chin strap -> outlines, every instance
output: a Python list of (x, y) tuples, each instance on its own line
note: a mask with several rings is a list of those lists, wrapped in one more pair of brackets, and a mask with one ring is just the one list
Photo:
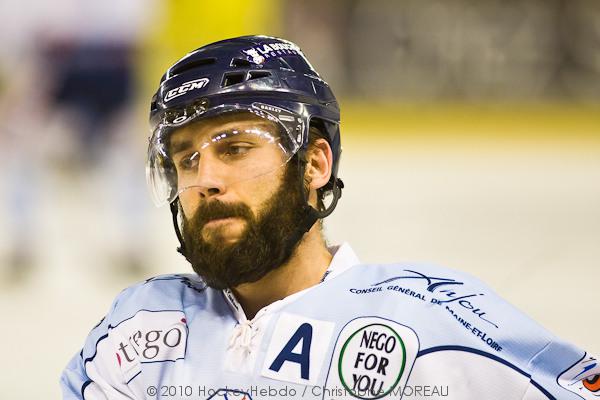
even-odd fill
[(297, 159), (297, 164), (300, 180), (301, 189), (304, 197), (304, 203), (302, 211), (304, 217), (302, 221), (298, 226), (295, 233), (290, 237), (289, 242), (290, 245), (295, 245), (300, 242), (305, 233), (307, 233), (317, 221), (330, 215), (336, 207), (338, 201), (342, 194), (342, 190), (344, 186), (342, 180), (338, 178), (334, 178), (332, 189), (333, 198), (331, 204), (323, 210), (317, 210), (308, 203), (308, 191), (304, 190), (304, 176), (306, 163), (303, 150), (301, 151)]
[[(317, 221), (331, 214), (336, 206), (338, 200), (341, 196), (341, 188), (343, 188), (343, 183), (340, 179), (336, 179), (336, 182), (333, 187), (333, 199), (331, 205), (324, 210), (317, 210), (306, 202), (303, 206), (302, 211), (304, 217), (293, 234), (288, 239), (289, 248), (294, 248), (302, 239), (305, 233), (307, 233)], [(305, 191), (303, 190), (305, 196), (306, 197)]]
[(172, 220), (176, 235), (179, 242), (179, 246), (177, 248), (177, 252), (184, 256), (187, 261), (191, 263), (191, 262), (186, 253), (186, 248), (184, 240), (180, 229), (178, 216), (179, 212), (179, 199), (177, 198), (172, 202), (170, 204), (170, 209), (172, 216)]

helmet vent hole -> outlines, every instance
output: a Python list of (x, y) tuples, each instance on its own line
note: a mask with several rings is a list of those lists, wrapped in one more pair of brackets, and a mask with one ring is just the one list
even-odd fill
[(249, 76), (247, 80), (258, 79), (266, 77), (271, 76), (271, 73), (268, 71), (250, 71), (249, 74)]
[(223, 78), (222, 87), (226, 87), (230, 86), (244, 82), (245, 76), (245, 72), (238, 72), (234, 73), (231, 73), (225, 74)]
[(251, 67), (252, 65), (253, 64), (249, 61), (245, 59), (239, 58), (233, 58), (230, 64), (233, 67)]
[(194, 69), (208, 65), (214, 64), (216, 62), (216, 58), (212, 57), (210, 58), (205, 58), (192, 61), (175, 66), (171, 69), (169, 74), (171, 77), (188, 71)]

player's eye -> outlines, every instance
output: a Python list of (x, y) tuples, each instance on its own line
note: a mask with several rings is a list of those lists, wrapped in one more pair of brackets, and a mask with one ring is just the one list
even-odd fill
[(178, 169), (182, 171), (188, 171), (196, 169), (198, 165), (199, 154), (198, 152), (194, 152), (194, 153), (186, 155), (182, 157), (181, 157), (177, 163)]
[(250, 145), (246, 144), (232, 144), (228, 145), (226, 150), (226, 154), (232, 156), (240, 156), (248, 154), (252, 147)]
[(222, 159), (236, 160), (244, 158), (248, 155), (255, 146), (253, 143), (246, 141), (228, 141), (226, 140), (219, 143), (218, 152)]

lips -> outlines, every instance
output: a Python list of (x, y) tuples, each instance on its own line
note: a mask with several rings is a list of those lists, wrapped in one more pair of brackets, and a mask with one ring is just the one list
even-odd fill
[(226, 217), (224, 218), (219, 218), (213, 219), (207, 222), (204, 226), (216, 226), (226, 224), (232, 222), (237, 219), (239, 218), (235, 217)]

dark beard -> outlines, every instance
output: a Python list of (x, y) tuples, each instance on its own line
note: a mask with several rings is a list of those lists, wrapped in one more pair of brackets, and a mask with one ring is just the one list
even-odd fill
[[(233, 288), (244, 283), (256, 282), (288, 261), (297, 245), (297, 241), (291, 242), (290, 238), (297, 234), (297, 230), (305, 216), (303, 210), (306, 203), (295, 164), (289, 163), (285, 168), (283, 180), (277, 191), (263, 203), (257, 217), (255, 217), (249, 207), (242, 203), (224, 203), (216, 200), (201, 205), (190, 220), (184, 217), (182, 231), (188, 258), (194, 271), (211, 287), (218, 289)], [(215, 218), (239, 217), (246, 221), (245, 231), (236, 243), (228, 244), (213, 237), (210, 244), (202, 238), (202, 229), (207, 222)]]

